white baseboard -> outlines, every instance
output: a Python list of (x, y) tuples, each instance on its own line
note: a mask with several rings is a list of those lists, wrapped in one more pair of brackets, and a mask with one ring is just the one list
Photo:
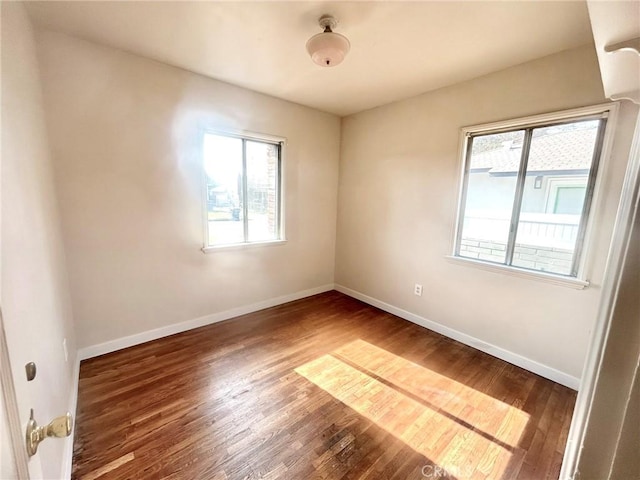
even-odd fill
[[(152, 330), (79, 349), (75, 362), (71, 397), (69, 403), (69, 412), (76, 418), (80, 361), (160, 338), (222, 321), (335, 289), (340, 292), (421, 326), (513, 364), (575, 390), (579, 387), (580, 379), (555, 369), (448, 327), (341, 285), (329, 284), (322, 286), (262, 301)], [(72, 471), (73, 434), (67, 441), (62, 469), (62, 479), (70, 479)]]
[[(105, 354), (167, 336), (226, 320), (243, 315), (328, 291), (333, 290), (334, 284), (328, 284), (323, 286), (305, 290), (240, 307), (208, 315), (191, 320), (174, 324), (148, 331), (79, 349), (76, 356), (74, 368), (72, 390), (69, 402), (69, 411), (73, 416), (75, 422), (77, 410), (80, 362), (86, 359)], [(72, 471), (74, 431), (66, 441), (61, 478), (67, 480), (71, 478)]]
[(78, 390), (79, 384), (80, 357), (77, 353), (74, 360), (74, 366), (72, 376), (72, 382), (70, 396), (68, 404), (69, 406), (69, 411), (73, 418), (73, 426), (71, 436), (65, 439), (64, 457), (63, 458), (61, 473), (61, 479), (70, 480), (72, 472), (73, 452), (73, 448), (75, 433), (75, 423), (77, 411)]
[(425, 318), (341, 285), (336, 284), (334, 288), (338, 291), (416, 324), (501, 359), (575, 390), (579, 387), (580, 379), (520, 355), (496, 346), (461, 332)]
[(119, 350), (164, 337), (226, 320), (243, 315), (328, 291), (335, 289), (333, 284), (328, 284), (313, 288), (235, 308), (186, 321), (124, 337), (79, 349), (78, 354), (78, 361), (83, 360)]

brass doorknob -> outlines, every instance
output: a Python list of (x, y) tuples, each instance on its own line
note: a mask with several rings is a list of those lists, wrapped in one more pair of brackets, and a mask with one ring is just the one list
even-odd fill
[(71, 434), (72, 426), (72, 417), (69, 412), (52, 420), (48, 425), (39, 427), (35, 421), (33, 409), (31, 409), (30, 418), (27, 425), (26, 436), (27, 452), (30, 457), (36, 454), (39, 443), (48, 437), (66, 437)]

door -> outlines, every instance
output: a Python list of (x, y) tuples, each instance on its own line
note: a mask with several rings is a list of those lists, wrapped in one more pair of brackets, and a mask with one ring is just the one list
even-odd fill
[(0, 478), (17, 478), (17, 467), (12, 446), (12, 441), (8, 419), (8, 413), (5, 408), (4, 395), (4, 389), (0, 398)]
[(18, 407), (12, 378), (1, 309), (0, 311), (0, 383), (2, 390), (0, 397), (0, 414), (1, 418), (0, 429), (0, 479), (29, 479), (27, 457), (23, 445)]

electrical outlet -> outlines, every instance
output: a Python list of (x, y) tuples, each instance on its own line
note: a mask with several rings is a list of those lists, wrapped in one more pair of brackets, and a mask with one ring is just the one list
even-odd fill
[(423, 286), (419, 284), (415, 284), (414, 290), (414, 294), (417, 296), (422, 296)]
[(65, 362), (68, 362), (68, 355), (67, 340), (65, 337), (63, 340), (62, 346), (63, 345), (64, 356), (65, 358)]

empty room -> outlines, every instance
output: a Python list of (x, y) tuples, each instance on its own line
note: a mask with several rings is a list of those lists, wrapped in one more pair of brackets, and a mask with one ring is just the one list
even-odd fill
[(1, 1), (0, 325), (1, 479), (368, 480), (640, 480), (640, 114), (640, 1), (243, 1)]

